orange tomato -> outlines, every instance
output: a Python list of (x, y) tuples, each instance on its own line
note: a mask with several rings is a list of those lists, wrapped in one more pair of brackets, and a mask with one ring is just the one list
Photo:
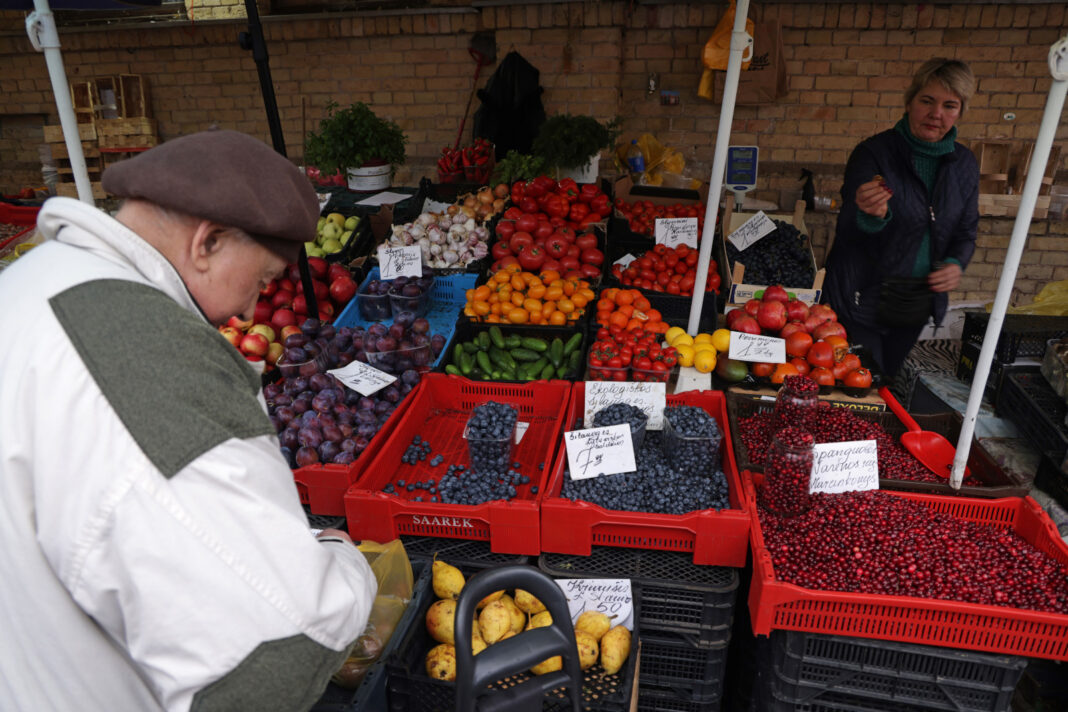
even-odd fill
[(570, 300), (566, 298), (563, 298), (557, 301), (557, 309), (565, 314), (569, 314), (575, 311), (575, 307), (574, 303)]
[(542, 307), (542, 303), (540, 300), (531, 298), (524, 299), (521, 306), (530, 313), (541, 313)]
[(555, 286), (550, 286), (545, 293), (544, 298), (549, 301), (554, 301), (560, 299), (564, 294), (563, 289), (559, 287)]
[(547, 290), (545, 286), (539, 282), (538, 283), (530, 285), (527, 291), (527, 297), (541, 300), (544, 297)]
[(507, 318), (510, 323), (519, 324), (527, 323), (530, 314), (525, 310), (521, 308), (515, 308), (508, 311)]
[(567, 315), (558, 310), (553, 310), (550, 315), (548, 322), (549, 324), (558, 326), (567, 324)]
[(513, 291), (510, 296), (510, 301), (513, 305), (518, 307), (522, 306), (524, 299), (524, 294), (520, 291)]
[(617, 288), (613, 287), (607, 289), (602, 292), (602, 298), (611, 301), (614, 305), (615, 301), (615, 295), (620, 291), (622, 291)]
[(543, 270), (540, 274), (540, 278), (543, 283), (548, 283), (560, 279), (560, 275), (557, 271), (553, 270)]
[(640, 294), (635, 299), (633, 303), (636, 309), (643, 311), (648, 311), (651, 307), (651, 305), (647, 298)]
[(490, 313), (491, 309), (490, 303), (486, 301), (475, 301), (471, 308), (475, 315), (480, 316), (484, 316)]
[(473, 290), (473, 301), (487, 301), (491, 293), (490, 286), (483, 284)]
[(614, 295), (614, 300), (616, 304), (621, 306), (626, 305), (631, 305), (633, 302), (635, 297), (631, 290), (620, 290)]
[(609, 316), (608, 322), (610, 326), (617, 326), (624, 329), (629, 318), (620, 312), (614, 312)]
[(588, 302), (587, 298), (580, 293), (578, 291), (571, 296), (571, 300), (577, 309), (581, 309), (586, 307)]

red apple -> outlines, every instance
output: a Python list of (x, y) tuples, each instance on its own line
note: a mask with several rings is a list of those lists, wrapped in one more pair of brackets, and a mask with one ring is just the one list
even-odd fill
[(293, 310), (288, 308), (282, 308), (275, 311), (271, 318), (271, 324), (276, 330), (281, 331), (284, 327), (297, 324), (297, 316)]
[(746, 314), (736, 320), (734, 325), (731, 330), (739, 332), (757, 335), (761, 334), (761, 327), (756, 319)]
[(237, 329), (243, 332), (247, 331), (249, 327), (253, 324), (253, 320), (245, 320), (238, 316), (232, 316), (226, 323), (226, 325)]
[(790, 321), (780, 330), (779, 337), (784, 339), (788, 338), (791, 334), (798, 332), (809, 333), (808, 329), (806, 329), (804, 324), (799, 321)]
[(285, 290), (291, 293), (295, 293), (295, 283), (287, 277), (282, 278), (277, 280), (278, 284), (278, 290)]
[(262, 357), (266, 355), (268, 351), (270, 343), (263, 334), (257, 333), (250, 333), (244, 335), (239, 345), (239, 348), (243, 354)]
[(833, 335), (837, 335), (847, 339), (846, 329), (838, 321), (827, 321), (815, 328), (812, 334), (813, 338), (817, 340), (821, 340)]
[(301, 315), (307, 315), (307, 305), (305, 296), (302, 294), (297, 294), (293, 299), (291, 307), (296, 314)]
[(289, 306), (292, 304), (294, 293), (288, 290), (280, 289), (271, 297), (270, 305), (276, 309)]
[(273, 365), (278, 361), (284, 350), (284, 348), (282, 344), (278, 342), (271, 342), (268, 347), (268, 351), (266, 355), (266, 361)]
[(340, 305), (346, 304), (355, 295), (357, 288), (357, 284), (347, 275), (334, 280), (330, 285), (329, 290), (330, 298), (336, 303)]
[(258, 323), (249, 328), (248, 333), (258, 333), (264, 336), (268, 342), (274, 342), (276, 333), (272, 327), (264, 323)]
[[(300, 271), (298, 263), (293, 263), (287, 266), (285, 274), (286, 278), (290, 281), (289, 290), (294, 292), (296, 287), (301, 281)], [(280, 284), (280, 289), (285, 287), (281, 284)]]
[(308, 260), (309, 271), (314, 278), (322, 280), (326, 278), (329, 266), (327, 261), (323, 258), (319, 257), (309, 257)]
[(832, 308), (824, 304), (814, 304), (810, 309), (810, 314), (818, 316), (824, 321), (837, 321), (837, 314)]
[(270, 297), (279, 289), (278, 280), (272, 280), (260, 291), (260, 295), (264, 297)]
[(788, 294), (784, 288), (780, 285), (773, 285), (765, 288), (763, 295), (763, 301), (777, 301), (786, 304), (790, 299)]
[(761, 328), (769, 332), (778, 332), (786, 325), (787, 321), (785, 302), (777, 301), (762, 301), (758, 309), (757, 320)]
[(327, 274), (327, 281), (331, 283), (341, 277), (346, 277), (351, 280), (352, 276), (348, 270), (342, 265), (338, 263), (330, 263)]
[(787, 312), (788, 320), (802, 322), (808, 317), (810, 312), (807, 304), (795, 299), (787, 302), (786, 306)]
[(330, 302), (325, 301), (319, 305), (320, 320), (325, 323), (331, 320), (335, 313), (335, 308)]
[(326, 301), (329, 297), (329, 288), (327, 284), (315, 278), (312, 283), (316, 300), (321, 301), (319, 302)]
[(290, 335), (303, 333), (302, 332), (299, 326), (295, 324), (291, 324), (283, 327), (280, 331), (279, 341), (284, 344), (285, 341)]
[(227, 325), (219, 328), (219, 331), (233, 346), (238, 347), (243, 336), (242, 332), (237, 328)]
[(270, 322), (271, 315), (273, 314), (275, 309), (272, 306), (269, 301), (262, 299), (256, 302), (253, 319), (254, 323), (265, 324)]
[(762, 301), (754, 298), (745, 302), (744, 307), (745, 312), (750, 316), (756, 318)]
[(727, 310), (725, 320), (726, 326), (729, 330), (733, 330), (733, 326), (737, 319), (743, 316), (747, 315), (746, 309), (739, 307)]

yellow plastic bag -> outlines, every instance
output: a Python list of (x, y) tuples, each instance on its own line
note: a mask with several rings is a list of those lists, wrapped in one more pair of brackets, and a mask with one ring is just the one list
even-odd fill
[(378, 583), (378, 591), (366, 626), (342, 667), (333, 675), (332, 681), (340, 686), (350, 689), (358, 688), (370, 668), (379, 658), (411, 600), (413, 588), (413, 575), (410, 563), (402, 542), (397, 539), (384, 544), (368, 541), (361, 542), (358, 547), (367, 559)]
[[(1006, 310), (1006, 314), (1025, 314), (1059, 316), (1068, 316), (1068, 281), (1062, 280), (1046, 284), (1034, 298), (1030, 304), (1019, 305), (1014, 307), (1010, 306)], [(991, 311), (992, 303), (988, 303), (986, 307), (987, 311)]]
[[(713, 70), (726, 70), (728, 62), (736, 9), (735, 0), (731, 0), (729, 7), (719, 21), (711, 36), (704, 47), (702, 55), (702, 62), (705, 68), (699, 84), (698, 95), (707, 99), (713, 99), (713, 87), (714, 81)], [(748, 69), (752, 54), (752, 41), (743, 56), (742, 70)], [(746, 22), (746, 31), (751, 39), (754, 35), (754, 22), (747, 17)]]
[[(651, 134), (645, 133), (636, 140), (645, 160), (645, 170), (639, 180), (639, 184), (646, 185), (679, 188), (699, 189), (702, 181), (682, 175), (686, 165), (684, 157), (678, 150), (664, 145)], [(626, 152), (631, 144), (625, 141), (616, 148), (616, 161), (621, 168), (626, 165)]]

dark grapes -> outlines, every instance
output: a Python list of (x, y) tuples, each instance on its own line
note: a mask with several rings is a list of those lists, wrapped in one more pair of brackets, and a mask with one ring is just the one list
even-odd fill
[(768, 285), (779, 284), (797, 287), (806, 287), (812, 285), (814, 276), (812, 256), (806, 239), (795, 226), (783, 221), (773, 220), (778, 229), (766, 235), (743, 251), (739, 251), (730, 241), (725, 242), (732, 271), (736, 260), (745, 265), (745, 279), (747, 283)]

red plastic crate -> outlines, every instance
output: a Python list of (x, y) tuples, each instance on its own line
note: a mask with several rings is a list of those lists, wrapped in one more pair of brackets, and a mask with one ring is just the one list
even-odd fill
[[(423, 379), (417, 392), (410, 393), (408, 411), (366, 468), (364, 476), (344, 494), (345, 512), (351, 536), (386, 542), (402, 535), (430, 536), (489, 541), (493, 553), (535, 555), (540, 553), (540, 508), (550, 470), (549, 465), (560, 436), (572, 383), (565, 381), (542, 381), (523, 384), (480, 382), (434, 372)], [(532, 495), (529, 486), (522, 486), (516, 498), (471, 505), (411, 501), (412, 493), (387, 494), (381, 489), (395, 478), (402, 467), (406, 479), (440, 478), (446, 471), (446, 464), (431, 468), (427, 459), (414, 466), (401, 464), (401, 456), (417, 434), (433, 443), (434, 453), (443, 455), (445, 463), (466, 465), (469, 461), (462, 433), (472, 409), (490, 400), (511, 405), (529, 426), (513, 454), (514, 461), (522, 463), (521, 469), (540, 490)], [(542, 461), (547, 466), (537, 469)]]
[[(754, 634), (765, 635), (777, 629), (862, 637), (1068, 661), (1068, 615), (965, 602), (808, 589), (776, 579), (754, 506), (752, 512), (753, 577), (748, 600)], [(891, 495), (913, 500), (938, 511), (973, 522), (1009, 529), (1061, 563), (1068, 564), (1068, 549), (1050, 519), (1032, 497), (984, 500), (886, 490)], [(756, 490), (751, 473), (745, 472), (741, 478), (751, 501), (755, 501)]]
[(409, 405), (422, 386), (421, 381), (397, 406), (391, 415), (371, 440), (366, 448), (354, 462), (349, 465), (329, 464), (319, 464), (302, 467), (293, 471), (301, 503), (308, 506), (313, 514), (331, 516), (345, 516), (344, 496), (349, 487), (359, 479), (378, 451), (402, 419)]
[[(560, 497), (567, 460), (566, 449), (562, 444), (558, 448), (547, 493), (542, 505), (541, 549), (549, 552), (589, 556), (594, 545), (692, 552), (695, 564), (740, 567), (745, 565), (749, 541), (750, 516), (735, 462), (723, 393), (718, 391), (699, 391), (667, 396), (668, 405), (689, 405), (703, 408), (716, 419), (723, 435), (721, 446), (724, 472), (728, 481), (730, 510), (704, 510), (678, 515), (609, 510), (595, 504)], [(584, 407), (584, 383), (580, 382), (574, 385), (566, 419), (566, 430), (582, 420)]]

